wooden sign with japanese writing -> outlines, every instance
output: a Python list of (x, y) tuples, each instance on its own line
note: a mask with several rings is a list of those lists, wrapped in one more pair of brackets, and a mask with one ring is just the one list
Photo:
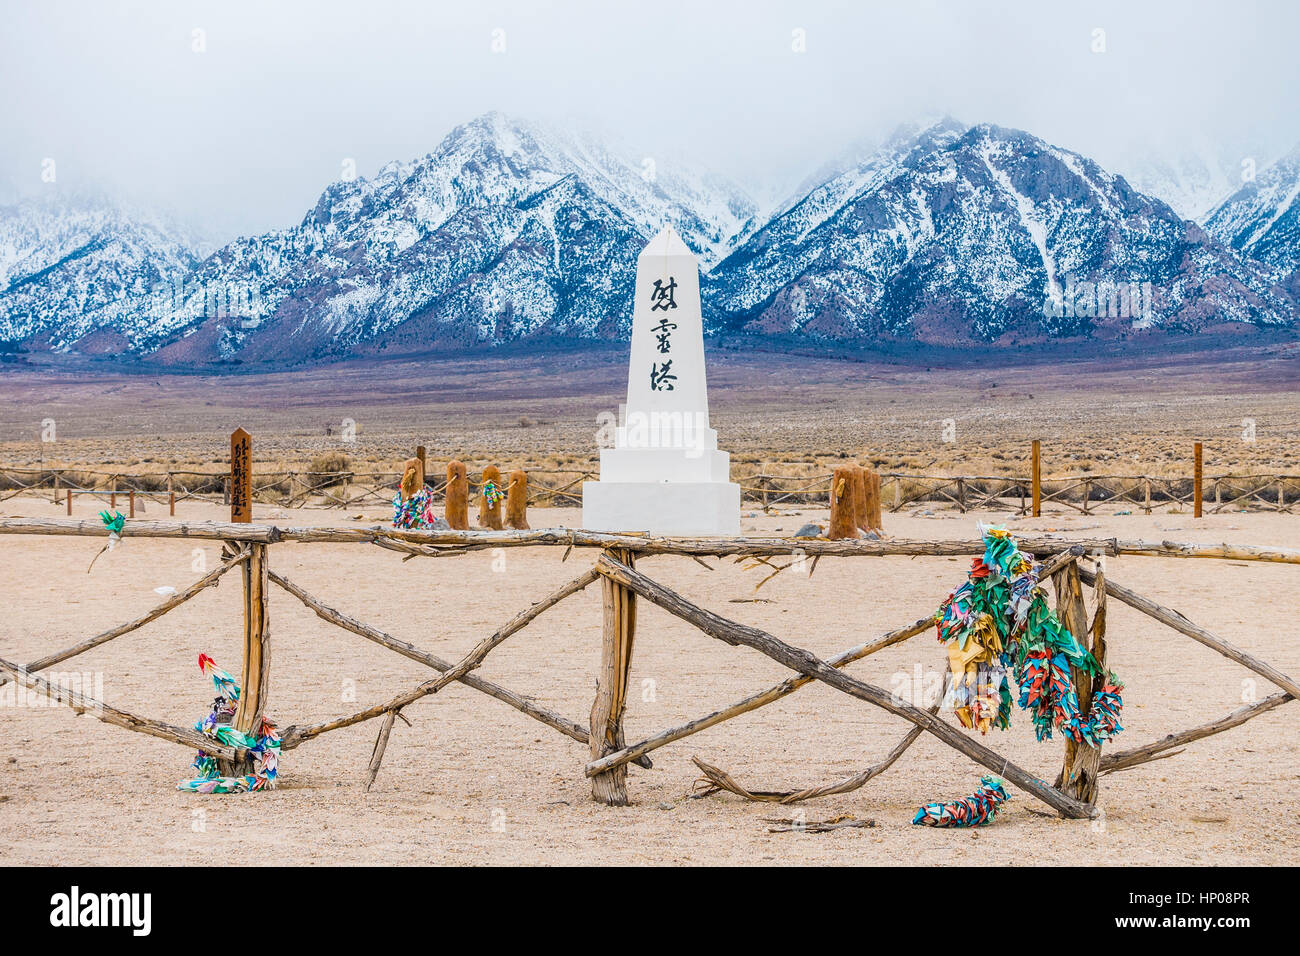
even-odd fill
[(250, 523), (252, 519), (251, 497), (252, 489), (252, 470), (251, 435), (240, 427), (231, 434), (230, 451), (230, 502), (231, 514), (230, 519), (232, 523)]

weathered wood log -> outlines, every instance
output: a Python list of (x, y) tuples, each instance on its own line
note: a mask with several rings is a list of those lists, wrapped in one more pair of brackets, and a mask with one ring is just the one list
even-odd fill
[[(888, 770), (923, 732), (920, 726), (914, 724), (884, 760), (864, 770), (832, 784), (796, 791), (772, 791), (750, 790), (739, 784), (729, 774), (694, 757), (693, 761), (716, 790), (726, 790), (753, 801), (779, 802), (786, 805), (830, 795), (835, 795), (857, 790), (873, 778)], [(932, 715), (937, 714), (940, 705), (936, 704), (927, 710)]]
[(452, 530), (464, 531), (469, 529), (468, 512), (468, 481), (465, 465), (458, 460), (454, 459), (447, 464), (446, 474), (447, 480), (444, 505), (445, 519)]
[[(1054, 785), (1061, 791), (1085, 803), (1095, 804), (1098, 790), (1097, 777), (1101, 751), (1098, 747), (1078, 743), (1066, 736), (1063, 767)], [(1078, 562), (1071, 562), (1053, 577), (1056, 593), (1058, 619), (1084, 648), (1097, 655), (1090, 639), (1085, 603), (1081, 587)], [(1085, 720), (1090, 712), (1094, 686), (1091, 675), (1071, 664), (1070, 670), (1077, 697), (1080, 716)], [(1098, 662), (1104, 673), (1104, 652)]]
[[(294, 583), (272, 571), (269, 575), (270, 580), (297, 598), (320, 618), (410, 659), (442, 672), (450, 670), (453, 664), (344, 614), (324, 604)], [(460, 678), (460, 683), (493, 697), (583, 744), (589, 744), (589, 734), (586, 727), (538, 705), (531, 700), (511, 690), (473, 675), (467, 674)], [(296, 728), (291, 727), (285, 733), (283, 750), (297, 747)], [(648, 769), (652, 766), (647, 758), (638, 764)]]
[(106, 723), (173, 742), (192, 749), (200, 750), (225, 760), (242, 762), (247, 759), (247, 752), (242, 749), (227, 747), (193, 730), (142, 717), (48, 681), (30, 673), (19, 665), (0, 658), (0, 670), (6, 673), (20, 686), (36, 691), (57, 702), (66, 705), (78, 714), (88, 714)]
[(935, 716), (897, 698), (883, 689), (848, 676), (806, 650), (788, 645), (765, 632), (724, 618), (698, 606), (614, 559), (606, 551), (598, 559), (596, 567), (600, 573), (620, 582), (651, 602), (690, 623), (706, 634), (727, 644), (747, 646), (804, 675), (813, 677), (848, 695), (874, 704), (921, 727), (950, 746), (1071, 818), (1089, 818), (1095, 814), (1094, 808), (1062, 793)]
[(1104, 755), (1100, 764), (1100, 772), (1104, 774), (1126, 770), (1160, 758), (1169, 752), (1193, 742), (1236, 727), (1257, 716), (1297, 698), (1286, 692), (1279, 692), (1244, 706), (1215, 721), (1172, 734), (1142, 746)]
[(506, 526), (511, 529), (518, 530), (529, 530), (530, 526), (527, 520), (528, 481), (526, 472), (520, 469), (516, 469), (510, 472), (506, 496)]
[[(814, 681), (812, 676), (791, 677), (767, 689), (720, 710), (667, 730), (590, 763), (586, 767), (587, 776), (591, 776), (640, 757), (658, 748), (709, 728), (732, 718), (759, 708), (790, 694)], [(828, 660), (831, 666), (839, 668), (906, 640), (933, 627), (935, 619), (931, 616), (890, 632), (874, 641), (860, 644)]]
[[(323, 604), (299, 587), (272, 571), (270, 579), (296, 597), (323, 619), (445, 674), (458, 666), (412, 646)], [(524, 713), (584, 744), (589, 743), (590, 737), (587, 728), (550, 711), (507, 689), (465, 672), (459, 682), (509, 704)], [(309, 727), (290, 727), (284, 732), (282, 750), (293, 749), (304, 741), (326, 732), (376, 717), (388, 710), (396, 710), (426, 695), (434, 682), (426, 683), (387, 702), (346, 717)], [(542, 601), (517, 615), (497, 633), (506, 632), (506, 636), (520, 629), (545, 610), (569, 595), (583, 575)]]
[[(596, 532), (558, 528), (523, 531), (402, 531), (378, 525), (370, 527), (281, 527), (272, 525), (171, 521), (141, 519), (125, 525), (122, 536), (206, 540), (318, 543), (373, 543), (381, 539), (433, 546), (520, 547), (551, 545), (596, 548), (620, 548), (640, 554), (677, 554), (707, 556), (760, 555), (787, 555), (796, 547), (809, 556), (958, 556), (983, 554), (983, 539), (947, 540), (895, 539), (876, 541), (865, 539), (837, 541), (772, 537), (670, 537)], [(1091, 554), (1217, 559), (1300, 564), (1300, 550), (1232, 544), (1207, 545), (1182, 542), (1105, 538), (1066, 538), (1044, 535), (1018, 538), (1021, 551), (1042, 556), (1077, 543)], [(61, 518), (0, 518), (0, 534), (25, 534), (103, 537), (103, 522)]]
[(500, 499), (489, 500), (487, 492), (489, 483), (495, 488), (501, 490), (501, 477), (499, 469), (492, 464), (484, 468), (482, 475), (482, 487), (480, 491), (480, 498), (478, 523), (481, 528), (499, 531), (503, 529)]
[(866, 468), (867, 493), (868, 529), (883, 534), (881, 475), (872, 468)]
[[(1180, 613), (1128, 589), (1107, 578), (1103, 578), (1103, 585), (1107, 594), (1184, 634), (1264, 677), (1296, 697), (1300, 697), (1300, 685), (1275, 668), (1191, 622)], [(1080, 568), (1080, 574), (1083, 580), (1090, 584), (1096, 583), (1096, 576), (1086, 568)]]
[(395, 719), (396, 711), (390, 711), (386, 715), (378, 735), (367, 771), (367, 775), (364, 787), (365, 792), (369, 792), (378, 774), (386, 748), (390, 738)]
[(829, 498), (830, 515), (827, 536), (830, 540), (853, 539), (858, 538), (854, 487), (854, 470), (850, 467), (843, 467), (833, 470)]
[[(248, 550), (244, 549), (215, 569), (194, 582), (183, 591), (166, 599), (144, 615), (134, 620), (110, 629), (63, 650), (49, 655), (26, 665), (26, 669), (30, 672), (41, 670), (74, 657), (132, 631), (154, 620), (193, 597), (208, 587), (214, 586), (220, 577), (247, 558)], [(0, 675), (0, 687), (9, 679)]]
[(866, 532), (870, 530), (870, 516), (868, 500), (868, 479), (866, 469), (860, 465), (855, 465), (850, 467), (852, 474), (852, 486), (854, 518), (856, 529)]
[[(593, 761), (625, 747), (623, 724), (632, 651), (635, 634), (636, 608), (635, 595), (632, 590), (608, 577), (602, 579), (603, 620), (602, 625), (602, 656), (597, 681), (597, 690), (590, 716), (591, 735), (590, 752)], [(593, 799), (606, 805), (623, 806), (628, 804), (625, 766), (620, 764), (591, 777)], [(604, 552), (629, 568), (634, 559), (630, 551)]]
[[(270, 641), (268, 587), (269, 549), (265, 543), (248, 544), (249, 554), (242, 567), (243, 589), (243, 661), (240, 698), (231, 723), (234, 729), (255, 736), (268, 703), (270, 674)], [(226, 765), (218, 760), (218, 766), (223, 776), (245, 775), (254, 772), (250, 759), (244, 766)]]
[[(814, 678), (806, 676), (790, 678), (727, 707), (650, 737), (587, 765), (586, 772), (589, 776), (630, 760), (634, 760), (654, 750), (777, 700), (813, 682)], [(839, 668), (909, 639), (933, 627), (936, 619), (932, 615), (886, 633), (874, 641), (861, 643), (827, 660), (830, 666)], [(1067, 562), (1073, 561), (1084, 552), (1077, 546), (1059, 554), (1046, 563), (1040, 572), (1040, 579), (1046, 580)]]

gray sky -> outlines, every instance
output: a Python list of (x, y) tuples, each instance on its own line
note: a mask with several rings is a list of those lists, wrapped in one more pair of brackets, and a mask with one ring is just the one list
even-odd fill
[[(416, 2), (256, 0), (252, 2), (0, 0), (0, 187), (7, 196), (41, 189), (42, 160), (55, 159), (58, 189), (96, 188), (162, 209), (222, 240), (297, 222), (350, 156), (366, 176), (387, 161), (425, 155), (456, 124), (492, 108), (554, 124), (608, 131), (642, 155), (676, 156), (771, 192), (792, 185), (811, 169), (918, 116), (950, 113), (962, 120), (1020, 127), (1113, 166), (1143, 152), (1162, 157), (1209, 145), (1232, 160), (1253, 154), (1263, 162), (1300, 142), (1299, 4), (1287, 1), (1206, 3), (1171, 0), (1108, 3), (778, 2)], [(1101, 29), (1106, 52), (1092, 52)]]

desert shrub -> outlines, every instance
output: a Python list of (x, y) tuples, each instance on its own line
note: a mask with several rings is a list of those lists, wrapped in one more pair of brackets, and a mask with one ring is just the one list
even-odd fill
[(308, 470), (314, 473), (335, 473), (349, 471), (352, 465), (351, 458), (345, 453), (336, 449), (319, 454), (312, 458)]

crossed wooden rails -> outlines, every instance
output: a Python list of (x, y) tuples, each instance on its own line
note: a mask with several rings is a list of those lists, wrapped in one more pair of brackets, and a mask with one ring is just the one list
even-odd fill
[[(697, 760), (713, 790), (726, 789), (751, 799), (791, 802), (852, 790), (888, 769), (921, 733), (928, 733), (1072, 819), (1096, 815), (1096, 778), (1180, 753), (1191, 742), (1228, 730), (1300, 696), (1300, 686), (1280, 671), (1155, 602), (1107, 578), (1100, 566), (1087, 568), (1085, 556), (1136, 555), (1253, 560), (1300, 564), (1300, 551), (1243, 546), (1106, 539), (1068, 540), (1053, 536), (1022, 539), (1020, 548), (1043, 559), (1040, 580), (1054, 579), (1061, 616), (1104, 661), (1106, 597), (1119, 600), (1266, 678), (1282, 690), (1215, 720), (1127, 750), (1102, 755), (1097, 748), (1066, 746), (1066, 762), (1053, 786), (937, 716), (937, 706), (925, 710), (841, 669), (929, 629), (935, 619), (929, 615), (824, 660), (765, 631), (719, 616), (635, 570), (640, 555), (679, 554), (707, 564), (706, 557), (765, 558), (801, 551), (807, 556), (968, 555), (983, 553), (983, 541), (817, 540), (766, 538), (671, 538), (565, 530), (406, 532), (382, 528), (281, 528), (271, 525), (135, 521), (126, 524), (126, 536), (222, 540), (222, 564), (144, 615), (23, 666), (0, 658), (0, 684), (9, 679), (105, 722), (214, 754), (231, 773), (248, 767), (248, 755), (190, 730), (131, 713), (44, 679), (35, 674), (143, 626), (211, 587), (236, 566), (242, 569), (244, 601), (243, 694), (233, 724), (245, 733), (257, 727), (269, 694), (268, 584), (275, 583), (327, 621), (439, 672), (436, 677), (386, 701), (319, 724), (290, 726), (283, 731), (282, 749), (289, 750), (327, 732), (382, 717), (366, 775), (366, 789), (373, 784), (401, 709), (456, 682), (492, 696), (590, 748), (586, 769), (596, 800), (615, 805), (627, 804), (626, 765), (648, 766), (651, 751), (787, 696), (815, 680), (907, 720), (914, 726), (881, 763), (832, 784), (796, 791), (763, 791), (744, 788), (723, 771)], [(453, 664), (333, 608), (269, 568), (269, 547), (280, 542), (370, 543), (403, 551), (409, 556), (441, 557), (490, 548), (546, 545), (560, 547), (601, 549), (596, 564), (514, 617)], [(725, 644), (752, 648), (791, 669), (796, 675), (727, 707), (628, 745), (624, 739), (623, 719), (635, 632), (637, 598), (651, 602)], [(602, 657), (589, 728), (472, 673), (492, 651), (543, 613), (600, 580), (603, 600)], [(0, 534), (103, 536), (102, 528), (84, 520), (0, 518)], [(1079, 581), (1094, 588), (1097, 599), (1093, 623), (1087, 623)]]

